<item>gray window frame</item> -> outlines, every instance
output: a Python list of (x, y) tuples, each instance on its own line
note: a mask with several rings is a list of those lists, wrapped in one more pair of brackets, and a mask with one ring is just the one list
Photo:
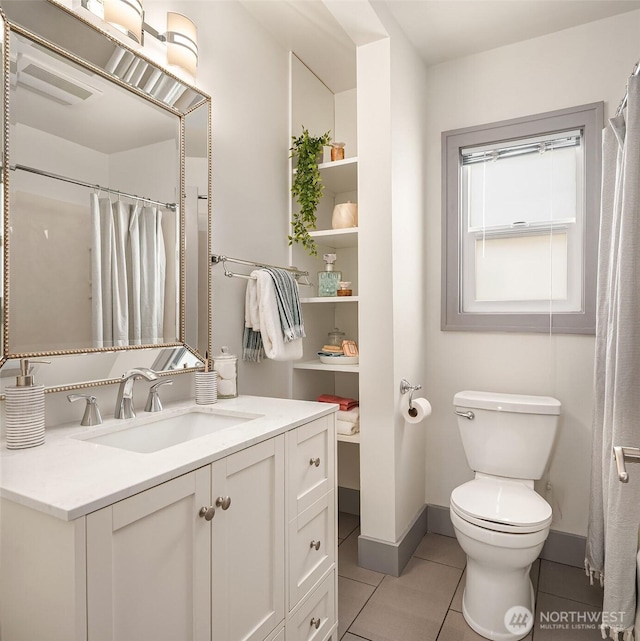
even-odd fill
[[(595, 321), (597, 261), (600, 209), (601, 171), (601, 139), (604, 117), (604, 102), (597, 102), (580, 106), (497, 122), (442, 132), (442, 252), (441, 329), (445, 331), (477, 331), (530, 332), (564, 334), (595, 334)], [(585, 181), (584, 207), (583, 270), (583, 310), (578, 312), (530, 313), (501, 313), (463, 312), (461, 307), (462, 279), (461, 271), (460, 204), (461, 148), (504, 142), (557, 132), (580, 128), (583, 132)]]

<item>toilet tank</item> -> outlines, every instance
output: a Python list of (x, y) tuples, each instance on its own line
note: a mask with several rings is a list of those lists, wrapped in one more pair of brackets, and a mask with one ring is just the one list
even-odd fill
[(534, 480), (542, 478), (549, 459), (557, 428), (561, 405), (557, 399), (549, 397), (470, 391), (463, 391), (454, 395), (454, 404), (459, 428), (468, 464), (474, 471), (508, 478)]

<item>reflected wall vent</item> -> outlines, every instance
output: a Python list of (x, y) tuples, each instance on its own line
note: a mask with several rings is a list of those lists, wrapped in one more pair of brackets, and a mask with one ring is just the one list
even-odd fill
[(82, 103), (102, 92), (84, 81), (71, 75), (64, 74), (44, 64), (40, 61), (23, 54), (18, 54), (16, 69), (17, 84), (35, 93), (64, 105), (70, 106)]

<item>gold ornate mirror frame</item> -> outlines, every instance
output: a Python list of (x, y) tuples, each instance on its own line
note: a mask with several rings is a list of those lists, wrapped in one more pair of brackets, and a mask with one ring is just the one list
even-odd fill
[[(211, 278), (209, 264), (211, 249), (211, 98), (195, 87), (187, 83), (93, 24), (53, 0), (26, 3), (21, 0), (3, 0), (0, 12), (4, 20), (3, 65), (3, 147), (2, 151), (3, 215), (2, 258), (3, 276), (2, 327), (0, 359), (0, 385), (11, 384), (20, 359), (52, 358), (66, 374), (60, 379), (48, 374), (43, 382), (49, 392), (71, 390), (119, 382), (119, 375), (129, 366), (123, 366), (119, 372), (113, 362), (113, 356), (133, 350), (137, 352), (136, 366), (142, 365), (140, 358), (144, 352), (152, 359), (152, 363), (145, 363), (163, 375), (199, 370), (207, 354), (211, 352), (212, 321), (211, 316)], [(176, 342), (116, 347), (85, 347), (70, 349), (43, 349), (36, 351), (12, 351), (9, 312), (12, 304), (10, 288), (11, 277), (9, 264), (12, 249), (10, 238), (11, 152), (10, 148), (11, 80), (11, 33), (25, 37), (43, 47), (134, 94), (175, 116), (179, 121), (179, 336)], [(186, 98), (181, 107), (159, 100), (141, 87), (129, 83), (79, 54), (75, 43), (83, 42), (76, 30), (82, 31), (83, 37), (100, 38), (100, 43), (134, 58), (173, 83), (180, 83), (179, 89)], [(189, 220), (186, 213), (186, 142), (189, 138), (188, 125), (194, 120), (199, 133), (206, 135), (206, 196), (199, 194), (199, 199), (206, 200), (206, 212), (191, 211)], [(108, 366), (94, 378), (80, 372), (78, 381), (65, 372), (74, 369), (69, 359), (87, 355), (108, 355)], [(198, 307), (197, 316), (201, 321), (194, 335), (187, 336), (187, 315), (194, 316), (193, 305)], [(191, 256), (194, 250), (198, 251), (197, 260), (187, 261), (187, 242)], [(66, 27), (55, 32), (57, 21)], [(205, 117), (202, 110), (206, 110), (206, 133), (204, 129)], [(191, 246), (195, 238), (200, 247)], [(203, 148), (201, 138), (196, 146)], [(206, 287), (206, 296), (201, 292)]]

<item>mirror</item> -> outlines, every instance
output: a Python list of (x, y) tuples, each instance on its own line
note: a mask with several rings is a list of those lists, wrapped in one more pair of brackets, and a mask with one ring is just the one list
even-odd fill
[(52, 356), (52, 365), (40, 369), (37, 381), (53, 388), (117, 379), (128, 367), (144, 365), (161, 372), (198, 368), (210, 346), (209, 256), (210, 99), (55, 3), (41, 0), (36, 3), (4, 1), (1, 6), (9, 19), (9, 39), (2, 51), (10, 60), (8, 142), (5, 146), (3, 178), (6, 189), (2, 251), (6, 254), (3, 294), (2, 382), (11, 385), (20, 357)]

